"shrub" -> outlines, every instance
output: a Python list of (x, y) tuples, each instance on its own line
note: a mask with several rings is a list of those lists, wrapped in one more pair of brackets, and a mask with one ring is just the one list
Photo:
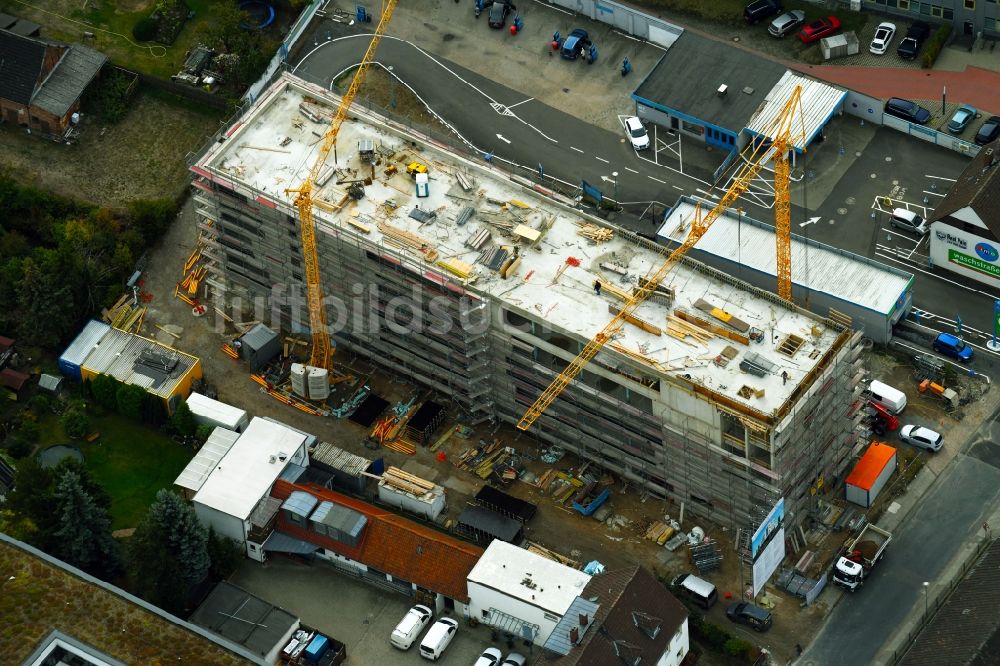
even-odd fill
[(37, 422), (29, 419), (23, 419), (17, 431), (19, 436), (28, 442), (33, 444), (38, 442), (40, 435), (40, 428)]
[(123, 384), (118, 389), (116, 394), (117, 408), (119, 413), (127, 418), (138, 421), (142, 418), (144, 399), (147, 393), (142, 387)]
[(47, 413), (51, 410), (52, 404), (49, 396), (42, 394), (37, 394), (30, 398), (28, 404), (31, 412), (37, 416), (41, 416)]
[(723, 646), (723, 651), (727, 654), (736, 657), (746, 657), (754, 647), (753, 644), (745, 640), (732, 638), (726, 641)]
[(9, 453), (14, 459), (19, 460), (29, 456), (34, 447), (34, 444), (18, 433), (13, 433), (7, 437), (4, 442), (4, 446)]
[(196, 434), (196, 438), (200, 443), (204, 443), (208, 440), (212, 433), (214, 429), (213, 425), (207, 424), (201, 424), (197, 426)]
[(952, 31), (952, 26), (948, 24), (940, 26), (928, 41), (923, 53), (921, 62), (923, 68), (932, 68), (937, 59), (941, 50), (947, 41)]
[(147, 42), (155, 39), (159, 31), (159, 22), (151, 17), (145, 17), (137, 22), (133, 28), (133, 35), (138, 42)]
[(67, 436), (73, 439), (78, 439), (82, 438), (88, 434), (90, 427), (89, 417), (84, 411), (77, 409), (71, 409), (62, 416), (60, 421), (64, 431)]

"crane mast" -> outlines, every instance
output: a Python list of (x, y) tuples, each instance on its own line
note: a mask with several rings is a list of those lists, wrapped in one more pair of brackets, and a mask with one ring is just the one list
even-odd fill
[[(765, 141), (753, 141), (744, 149), (745, 159), (730, 185), (718, 203), (702, 218), (697, 215), (685, 240), (672, 251), (661, 266), (645, 281), (640, 281), (640, 286), (607, 325), (589, 341), (585, 347), (551, 383), (528, 409), (517, 424), (517, 429), (527, 431), (583, 369), (617, 333), (632, 314), (649, 296), (719, 217), (749, 189), (752, 182), (768, 160), (773, 160), (775, 167), (775, 185), (776, 231), (778, 250), (779, 295), (789, 301), (791, 296), (790, 270), (789, 169), (787, 153), (799, 135), (792, 135), (792, 127), (797, 111), (801, 119), (801, 87), (797, 87), (770, 126), (763, 131)], [(787, 295), (783, 294), (783, 277), (788, 280)], [(766, 146), (766, 139), (773, 136), (770, 146)], [(785, 259), (784, 269), (782, 262), (783, 255)]]

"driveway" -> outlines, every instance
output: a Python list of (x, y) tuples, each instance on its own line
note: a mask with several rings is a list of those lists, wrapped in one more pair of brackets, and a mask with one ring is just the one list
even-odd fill
[[(412, 599), (381, 589), (339, 572), (330, 565), (319, 561), (309, 565), (278, 555), (262, 565), (247, 559), (229, 581), (273, 604), (281, 607), (295, 615), (305, 624), (312, 626), (344, 643), (347, 647), (348, 657), (347, 664), (362, 666), (387, 666), (428, 664), (419, 655), (416, 645), (405, 653), (390, 646), (389, 636), (396, 625), (413, 603)], [(462, 618), (456, 617), (460, 622), (459, 632), (438, 663), (446, 665), (471, 665), (484, 648), (490, 644), (490, 631), (483, 627), (472, 629)], [(497, 645), (505, 654), (511, 650), (505, 645)], [(527, 649), (518, 644), (516, 649), (527, 655)]]

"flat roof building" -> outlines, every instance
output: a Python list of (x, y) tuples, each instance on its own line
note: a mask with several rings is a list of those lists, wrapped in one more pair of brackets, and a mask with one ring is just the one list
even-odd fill
[[(414, 133), (404, 135), (357, 107), (340, 129), (338, 157), (329, 167), (340, 174), (314, 189), (317, 244), (332, 335), (338, 345), (449, 396), (470, 424), (498, 418), (515, 423), (551, 381), (606, 324), (639, 282), (664, 262), (664, 247), (594, 218), (485, 164), (461, 159)], [(778, 498), (785, 495), (791, 525), (799, 522), (814, 499), (808, 491), (819, 474), (831, 479), (842, 471), (854, 442), (855, 364), (862, 339), (841, 323), (814, 314), (701, 263), (687, 259), (674, 267), (666, 280), (530, 429), (537, 442), (560, 444), (699, 516), (752, 531)], [(285, 188), (303, 178), (315, 154), (315, 134), (326, 126), (309, 119), (331, 113), (337, 100), (330, 92), (285, 74), (194, 163), (195, 203), (210, 262), (206, 282), (218, 297), (265, 298), (288, 330), (308, 329), (307, 311), (295, 294), (304, 294), (297, 213)], [(352, 147), (375, 136), (380, 163), (361, 200), (352, 199), (336, 182), (372, 172)], [(430, 196), (417, 198), (404, 166), (414, 160), (430, 166)], [(255, 149), (280, 144), (280, 151)]]

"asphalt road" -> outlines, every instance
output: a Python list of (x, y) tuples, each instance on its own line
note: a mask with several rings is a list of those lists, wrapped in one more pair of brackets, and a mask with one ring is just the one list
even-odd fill
[[(923, 603), (923, 581), (929, 581), (933, 587), (945, 583), (942, 573), (962, 543), (975, 537), (1000, 496), (1000, 477), (998, 445), (991, 442), (974, 446), (968, 455), (959, 455), (904, 524), (905, 530), (895, 535), (885, 556), (866, 583), (855, 594), (846, 593), (831, 613), (821, 631), (797, 663), (806, 666), (831, 666), (882, 663), (877, 657), (883, 645), (916, 609), (919, 613)], [(1000, 434), (1000, 428), (995, 420), (984, 426), (985, 434)]]

